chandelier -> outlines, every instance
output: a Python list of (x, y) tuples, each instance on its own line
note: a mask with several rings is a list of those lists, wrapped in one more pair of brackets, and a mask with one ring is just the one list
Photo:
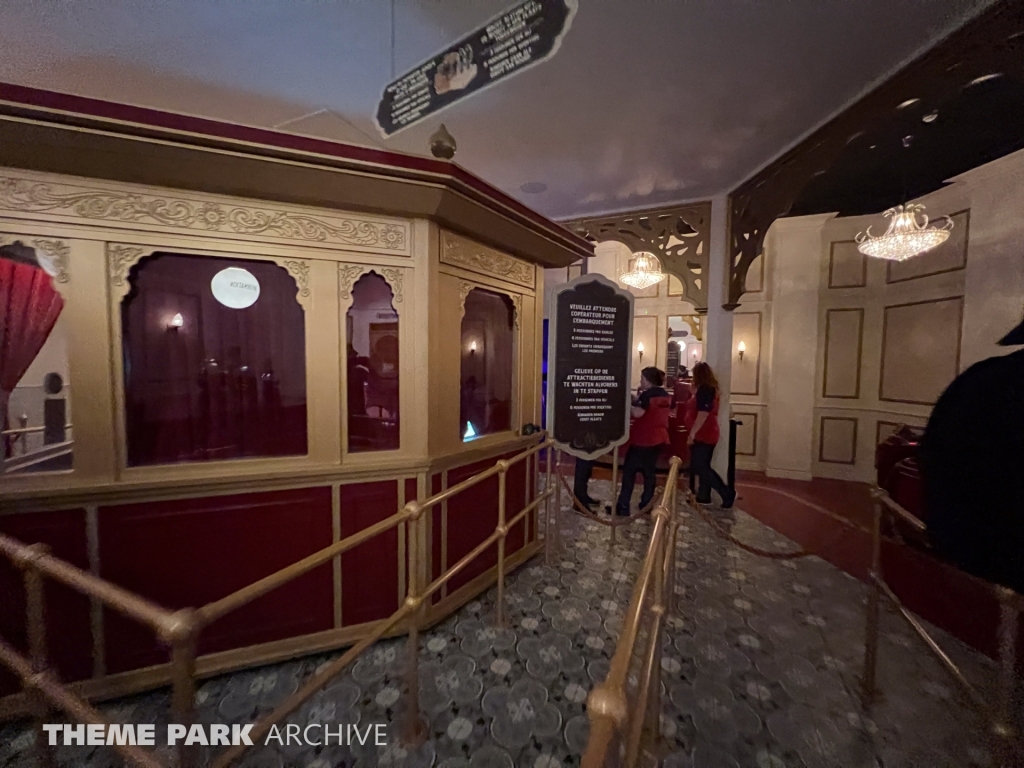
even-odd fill
[(660, 262), (654, 254), (649, 252), (639, 252), (634, 254), (629, 263), (629, 269), (621, 275), (620, 279), (622, 283), (639, 290), (652, 286), (664, 279), (666, 275), (662, 272)]
[[(953, 226), (953, 222), (949, 217), (945, 217), (945, 224), (929, 227), (929, 219), (924, 212), (925, 206), (918, 204), (908, 204), (889, 209), (883, 215), (891, 218), (886, 232), (879, 236), (872, 236), (869, 228), (855, 237), (860, 252), (868, 256), (900, 262), (935, 248), (946, 241)], [(923, 221), (918, 222), (918, 213)]]

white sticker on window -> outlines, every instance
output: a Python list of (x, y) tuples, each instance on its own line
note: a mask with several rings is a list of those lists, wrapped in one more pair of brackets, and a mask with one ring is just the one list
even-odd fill
[(246, 270), (235, 267), (229, 267), (218, 272), (211, 281), (211, 289), (214, 297), (223, 305), (235, 309), (242, 309), (252, 306), (260, 296), (260, 286), (256, 277)]

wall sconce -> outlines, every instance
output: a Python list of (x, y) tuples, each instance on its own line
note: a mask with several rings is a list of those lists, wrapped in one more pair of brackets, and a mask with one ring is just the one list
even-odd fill
[(744, 341), (740, 341), (737, 348), (739, 358), (742, 362), (746, 350), (746, 346)]
[(170, 329), (177, 330), (183, 327), (184, 323), (184, 319), (181, 313), (176, 313), (170, 321), (168, 327)]
[(470, 354), (474, 356), (477, 350), (477, 343), (474, 339), (470, 344)]
[(639, 357), (640, 364), (642, 365), (642, 360), (644, 352), (644, 346), (642, 342), (639, 342), (637, 346), (637, 350)]

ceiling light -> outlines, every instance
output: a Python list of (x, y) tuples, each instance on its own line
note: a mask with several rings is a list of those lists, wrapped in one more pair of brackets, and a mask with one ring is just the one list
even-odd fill
[(649, 252), (637, 252), (630, 261), (628, 271), (621, 275), (621, 282), (631, 287), (641, 290), (652, 286), (664, 279), (666, 275), (662, 272), (660, 262), (654, 254)]
[[(881, 236), (871, 236), (870, 228), (856, 236), (859, 251), (869, 256), (894, 261), (902, 261), (935, 248), (947, 240), (953, 223), (949, 217), (945, 217), (945, 223), (939, 227), (929, 227), (928, 217), (924, 214), (925, 206), (918, 204), (909, 204), (886, 210), (883, 215), (891, 218), (887, 231)], [(919, 223), (917, 217), (919, 213), (923, 221)]]
[(938, 115), (938, 111), (934, 111), (922, 117), (922, 121), (926, 123), (932, 123), (937, 119)]
[(998, 78), (1002, 76), (1002, 73), (992, 73), (975, 78), (968, 83), (968, 86), (970, 86)]
[(920, 101), (920, 98), (913, 98), (906, 100), (898, 105), (896, 109), (903, 109), (908, 107)]

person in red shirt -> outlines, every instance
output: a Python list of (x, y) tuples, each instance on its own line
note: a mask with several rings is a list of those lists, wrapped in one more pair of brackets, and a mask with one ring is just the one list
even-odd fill
[(703, 504), (711, 504), (711, 491), (715, 490), (721, 497), (723, 510), (731, 508), (735, 501), (736, 491), (728, 487), (711, 465), (713, 453), (720, 436), (718, 417), (720, 399), (718, 382), (710, 366), (704, 362), (698, 362), (693, 369), (694, 396), (687, 402), (684, 423), (689, 430), (688, 443), (690, 447), (690, 473), (699, 479), (697, 502)]
[(633, 401), (632, 416), (636, 419), (631, 428), (630, 443), (624, 462), (622, 484), (616, 507), (616, 515), (629, 516), (631, 499), (635, 483), (636, 472), (641, 472), (645, 481), (639, 509), (644, 510), (652, 503), (656, 487), (656, 463), (663, 446), (669, 442), (668, 426), (670, 413), (671, 397), (663, 387), (665, 373), (653, 366), (642, 369), (641, 376), (640, 395)]

